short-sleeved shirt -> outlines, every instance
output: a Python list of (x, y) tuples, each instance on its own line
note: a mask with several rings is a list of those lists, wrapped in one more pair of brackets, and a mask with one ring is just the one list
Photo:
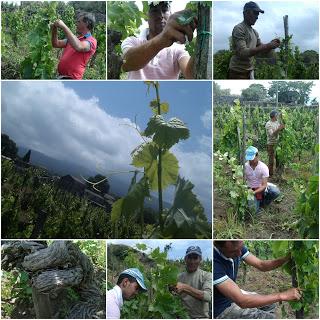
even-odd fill
[(245, 164), (245, 177), (247, 184), (250, 188), (259, 188), (262, 184), (262, 180), (269, 177), (269, 171), (268, 166), (261, 161), (260, 160), (254, 170), (247, 161)]
[(90, 34), (92, 33), (88, 33), (83, 36), (77, 38), (81, 41), (88, 41), (90, 44), (90, 50), (86, 52), (81, 52), (77, 51), (73, 48), (69, 42), (67, 42), (66, 46), (63, 51), (61, 58), (58, 65), (58, 71), (59, 75), (64, 75), (77, 80), (81, 80), (85, 71), (86, 65), (89, 60), (96, 50), (97, 46), (97, 40)]
[(123, 303), (122, 291), (120, 287), (117, 285), (115, 287), (107, 292), (107, 318), (110, 319), (120, 319), (121, 310)]
[(250, 71), (254, 69), (254, 57), (249, 55), (249, 51), (254, 48), (260, 45), (261, 41), (258, 32), (250, 26), (244, 22), (244, 21), (234, 27), (232, 34), (232, 43), (233, 55), (230, 60), (229, 67), (232, 70), (239, 72), (243, 72)]
[[(154, 58), (148, 62), (149, 63), (140, 70), (132, 71), (128, 71), (128, 79), (132, 80), (137, 79), (149, 80), (168, 79), (178, 79), (180, 74), (179, 62), (182, 58), (186, 57), (190, 57), (189, 53), (185, 50), (184, 45), (175, 42), (169, 47), (160, 50)], [(146, 30), (138, 36), (140, 37), (131, 36), (127, 38), (123, 41), (121, 46), (123, 55), (124, 56), (129, 49), (132, 48), (137, 47), (147, 42), (147, 35), (148, 31)]]
[(241, 256), (236, 258), (228, 258), (223, 255), (215, 246), (214, 249), (214, 279), (213, 283), (214, 287), (214, 319), (234, 302), (232, 300), (226, 297), (218, 290), (217, 286), (227, 280), (230, 279), (236, 282), (237, 275), (240, 262), (250, 254), (247, 248), (244, 246), (241, 251)]
[(274, 132), (279, 128), (280, 124), (278, 121), (273, 121), (269, 120), (266, 124), (265, 126), (267, 135), (267, 144), (273, 145), (276, 144), (279, 138), (279, 133), (278, 131), (275, 135)]
[(196, 289), (200, 290), (204, 292), (204, 296), (203, 300), (199, 300), (183, 292), (180, 296), (184, 305), (186, 308), (190, 317), (193, 318), (209, 318), (209, 306), (212, 298), (212, 274), (198, 268), (195, 272), (191, 273), (185, 272), (178, 275), (178, 281), (186, 284)]

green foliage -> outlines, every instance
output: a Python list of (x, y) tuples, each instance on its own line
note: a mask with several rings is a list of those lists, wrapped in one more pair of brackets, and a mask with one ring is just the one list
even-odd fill
[(274, 241), (272, 244), (272, 250), (275, 257), (291, 255), (291, 261), (283, 266), (284, 271), (296, 278), (298, 286), (302, 291), (302, 299), (298, 301), (289, 302), (293, 309), (294, 310), (298, 310), (303, 309), (305, 317), (311, 312), (313, 307), (318, 304), (319, 300), (319, 246), (318, 241)]
[[(160, 252), (159, 246), (148, 255), (153, 261), (152, 266), (148, 270), (144, 266), (132, 252), (127, 255), (124, 261), (125, 265), (129, 267), (136, 266), (143, 272), (148, 290), (148, 294), (140, 294), (133, 300), (125, 302), (121, 312), (121, 318), (128, 318), (135, 319), (139, 318), (160, 319), (171, 319), (188, 318), (188, 314), (184, 308), (180, 299), (175, 295), (170, 292), (169, 287), (176, 284), (179, 272), (179, 268), (172, 262), (167, 259), (167, 251)], [(141, 250), (146, 250), (147, 248), (141, 245), (136, 245)]]
[[(150, 102), (150, 107), (155, 115), (150, 119), (146, 129), (141, 136), (145, 142), (132, 151), (132, 165), (138, 168), (143, 168), (143, 177), (138, 184), (136, 181), (137, 172), (136, 171), (127, 196), (117, 201), (113, 206), (111, 214), (111, 218), (114, 225), (114, 229), (121, 227), (123, 219), (128, 220), (139, 211), (140, 213), (140, 225), (141, 229), (140, 234), (142, 235), (144, 226), (143, 207), (144, 199), (149, 196), (149, 190), (153, 190), (158, 192), (159, 207), (158, 219), (159, 217), (159, 230), (157, 227), (151, 235), (159, 237), (177, 237), (181, 238), (190, 237), (191, 233), (199, 237), (210, 237), (210, 230), (204, 213), (204, 209), (196, 197), (192, 192), (193, 185), (189, 182), (178, 178), (179, 167), (177, 158), (168, 150), (179, 141), (189, 138), (189, 130), (182, 121), (176, 118), (166, 121), (161, 114), (162, 111), (169, 112), (169, 106), (167, 102), (161, 102), (159, 95), (159, 82), (145, 81), (149, 94), (150, 88), (154, 88), (156, 92), (156, 98)], [(174, 203), (169, 211), (163, 211), (162, 191), (171, 185), (177, 185)], [(186, 202), (181, 201), (181, 194), (184, 194)], [(146, 136), (149, 140), (145, 140)]]
[[(57, 19), (62, 19), (72, 32), (75, 33), (75, 14), (74, 5), (78, 8), (79, 4), (70, 2), (68, 3), (52, 1), (26, 1), (9, 9), (6, 5), (2, 7), (2, 43), (1, 69), (3, 79), (52, 79), (56, 78), (56, 73), (60, 52), (52, 48), (51, 39), (51, 24)], [(105, 23), (98, 23), (93, 33), (97, 39), (98, 43), (97, 51), (87, 67), (84, 77), (86, 79), (105, 79), (105, 51), (106, 47), (105, 28)], [(60, 39), (65, 38), (64, 33), (58, 29), (58, 35)]]

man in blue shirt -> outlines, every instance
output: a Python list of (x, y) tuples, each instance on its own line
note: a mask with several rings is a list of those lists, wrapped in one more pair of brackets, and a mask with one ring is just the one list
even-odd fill
[(281, 266), (290, 260), (289, 256), (279, 258), (272, 260), (262, 260), (252, 255), (244, 245), (242, 240), (237, 240), (233, 241), (214, 241), (214, 318), (223, 319), (245, 319), (260, 318), (275, 319), (275, 302), (298, 300), (302, 297), (300, 292), (296, 287), (283, 292), (265, 295), (247, 293), (241, 290), (236, 283), (237, 274), (240, 263), (243, 259), (248, 264), (263, 272), (272, 270)]

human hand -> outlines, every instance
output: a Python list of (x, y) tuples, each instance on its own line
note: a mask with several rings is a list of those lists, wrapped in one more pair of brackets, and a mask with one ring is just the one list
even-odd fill
[[(197, 20), (194, 16), (190, 19), (185, 19), (185, 17), (190, 11), (184, 10), (175, 13), (170, 16), (163, 30), (159, 35), (162, 43), (164, 47), (169, 47), (175, 42), (186, 43), (186, 36), (189, 42), (193, 37), (193, 32), (197, 25)], [(181, 20), (182, 21), (186, 21), (186, 24), (182, 24)], [(190, 20), (190, 22), (187, 21)]]
[(300, 300), (302, 296), (301, 291), (299, 288), (292, 288), (280, 293), (280, 297), (281, 301), (285, 301)]
[(64, 22), (60, 19), (56, 20), (53, 24), (55, 27), (59, 28), (63, 28), (65, 26)]
[(281, 124), (279, 127), (279, 130), (283, 130), (285, 128), (285, 124)]
[(280, 46), (280, 39), (276, 38), (277, 39), (273, 39), (269, 44), (270, 49), (274, 49)]
[(184, 283), (178, 282), (175, 287), (176, 290), (175, 291), (180, 294), (181, 293), (184, 291), (184, 286), (186, 285)]

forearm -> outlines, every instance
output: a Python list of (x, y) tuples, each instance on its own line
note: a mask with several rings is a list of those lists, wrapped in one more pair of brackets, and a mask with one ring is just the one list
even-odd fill
[(159, 35), (150, 40), (143, 44), (137, 47), (132, 47), (125, 53), (123, 61), (122, 69), (127, 72), (130, 71), (134, 71), (142, 69), (146, 65), (157, 55), (159, 51), (166, 47), (161, 43)]
[(52, 26), (51, 33), (51, 39), (52, 47), (56, 48), (58, 44), (58, 40), (57, 29), (55, 26)]
[(288, 261), (288, 257), (282, 257), (277, 259), (271, 260), (261, 260), (261, 266), (260, 271), (266, 272), (267, 271), (273, 270), (281, 266), (287, 262)]
[(276, 293), (274, 294), (265, 295), (251, 294), (244, 294), (242, 295), (240, 300), (236, 302), (236, 301), (234, 302), (242, 308), (249, 308), (260, 307), (268, 305), (274, 303), (282, 301), (280, 293)]
[(266, 189), (267, 185), (263, 185), (261, 186), (255, 190), (254, 189), (254, 194), (256, 194), (262, 192)]
[(188, 62), (185, 70), (184, 75), (186, 79), (194, 79), (193, 73), (194, 63), (194, 57), (190, 57), (189, 61)]
[(62, 28), (62, 29), (66, 36), (68, 43), (77, 51), (82, 51), (81, 41), (78, 39), (66, 25), (65, 24)]
[(190, 286), (184, 283), (183, 292), (199, 300), (204, 300), (205, 298), (205, 292), (201, 290), (199, 290)]
[(267, 44), (260, 44), (260, 45), (254, 48), (249, 49), (249, 57), (257, 55), (257, 54), (267, 52), (271, 50), (272, 48)]

